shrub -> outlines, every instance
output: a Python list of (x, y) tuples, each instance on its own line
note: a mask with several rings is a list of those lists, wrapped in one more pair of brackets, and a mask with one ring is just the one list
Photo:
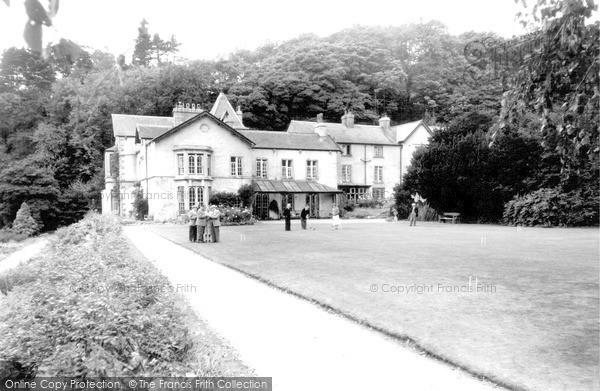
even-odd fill
[(135, 194), (133, 206), (133, 214), (137, 220), (144, 220), (144, 218), (148, 213), (149, 209), (148, 200), (143, 197), (143, 191), (140, 189), (138, 189)]
[(81, 222), (59, 230), (48, 251), (22, 268), (15, 269), (10, 280), (3, 285), (3, 290), (9, 295), (4, 300), (8, 305), (0, 316), (0, 373), (10, 373), (11, 377), (28, 376), (102, 377), (107, 376), (152, 376), (161, 375), (180, 376), (190, 372), (192, 361), (189, 356), (192, 339), (185, 325), (177, 321), (184, 316), (173, 300), (173, 289), (165, 278), (149, 263), (130, 257), (117, 218), (89, 213)]
[(22, 241), (28, 237), (27, 235), (21, 234), (16, 233), (9, 229), (0, 229), (0, 243), (6, 243), (11, 241), (18, 242)]
[(12, 225), (12, 231), (18, 234), (29, 236), (33, 235), (39, 231), (39, 226), (31, 214), (29, 207), (26, 202), (23, 202), (20, 208), (17, 212), (16, 217)]
[(250, 183), (246, 185), (242, 185), (238, 190), (238, 195), (240, 200), (243, 207), (251, 207), (253, 199), (254, 193), (253, 187)]
[(278, 204), (276, 200), (272, 200), (269, 205), (269, 211), (270, 211), (278, 215), (279, 215), (279, 208)]
[(210, 195), (209, 204), (223, 205), (224, 206), (231, 207), (238, 206), (239, 202), (239, 199), (237, 194), (230, 192), (216, 192)]
[(510, 201), (506, 203), (503, 217), (505, 224), (531, 226), (597, 226), (599, 222), (598, 206), (600, 202), (600, 198), (597, 191), (591, 190), (586, 191), (582, 190), (573, 191), (566, 193), (557, 188), (544, 188), (522, 196), (517, 196)]
[(379, 208), (383, 206), (384, 201), (371, 198), (362, 198), (364, 199), (359, 199), (356, 204), (357, 207), (362, 208)]
[(252, 218), (252, 214), (250, 210), (246, 208), (224, 207), (219, 209), (222, 215), (221, 219), (222, 225), (241, 225), (254, 224), (254, 220)]

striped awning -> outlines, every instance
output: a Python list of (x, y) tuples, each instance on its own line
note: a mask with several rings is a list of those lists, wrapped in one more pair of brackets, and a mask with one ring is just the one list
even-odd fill
[(268, 193), (340, 193), (341, 191), (316, 182), (311, 181), (289, 180), (253, 180), (253, 187), (255, 192)]

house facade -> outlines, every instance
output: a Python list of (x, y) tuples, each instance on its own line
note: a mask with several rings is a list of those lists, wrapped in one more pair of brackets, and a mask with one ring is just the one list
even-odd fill
[(254, 214), (260, 218), (278, 217), (269, 214), (269, 204), (276, 203), (280, 212), (288, 202), (296, 212), (309, 205), (312, 217), (325, 217), (330, 215), (333, 204), (341, 202), (344, 197), (351, 201), (364, 196), (383, 198), (391, 195), (393, 186), (400, 181), (403, 170), (403, 152), (411, 149), (414, 145), (396, 141), (403, 137), (403, 141), (425, 142), (430, 132), (424, 124), (418, 123), (409, 133), (408, 128), (389, 127), (389, 119), (382, 118), (379, 126), (354, 125), (352, 113), (344, 115), (341, 124), (324, 123), (319, 117), (316, 121), (293, 121), (286, 132), (252, 130), (243, 126), (241, 109), (234, 110), (224, 94), (220, 94), (210, 111), (205, 111), (198, 106), (178, 104), (174, 109), (172, 117), (141, 116), (112, 114), (115, 145), (105, 151), (105, 189), (103, 193), (102, 213), (132, 214), (135, 195), (141, 191), (148, 202), (150, 217), (160, 220), (174, 218), (186, 212), (196, 203), (207, 204), (211, 194), (215, 192), (236, 192), (241, 186), (251, 184), (255, 193)]

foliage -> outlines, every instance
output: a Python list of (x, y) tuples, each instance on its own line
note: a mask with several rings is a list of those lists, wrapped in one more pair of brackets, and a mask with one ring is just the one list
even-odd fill
[(544, 188), (521, 196), (517, 196), (506, 204), (503, 216), (505, 223), (513, 225), (536, 226), (598, 226), (599, 222), (598, 206), (600, 202), (600, 197), (597, 191), (576, 190), (566, 193), (557, 188)]
[(173, 287), (149, 264), (128, 256), (126, 243), (120, 235), (120, 226), (115, 218), (91, 214), (79, 223), (59, 230), (49, 252), (28, 265), (26, 269), (20, 269), (20, 277), (12, 279), (8, 285), (4, 284), (8, 306), (1, 320), (3, 338), (0, 342), (2, 373), (20, 368), (20, 375), (90, 377), (140, 375), (184, 375), (191, 370), (189, 353), (191, 346), (190, 333), (183, 323), (172, 321), (183, 316), (173, 303)]
[(41, 229), (50, 229), (55, 228), (57, 212), (56, 206), (60, 193), (57, 182), (53, 177), (53, 173), (42, 165), (39, 159), (32, 157), (26, 159), (13, 162), (0, 171), (0, 224), (6, 226), (12, 221), (22, 203), (26, 200), (31, 210), (32, 216), (38, 223)]
[(148, 199), (144, 198), (142, 189), (138, 188), (135, 193), (135, 196), (133, 204), (133, 211), (134, 215), (137, 220), (144, 220), (145, 216), (148, 215), (149, 207), (148, 203)]
[(17, 234), (21, 234), (27, 236), (31, 236), (35, 234), (39, 231), (39, 227), (37, 223), (33, 218), (30, 211), (29, 207), (26, 202), (23, 202), (20, 208), (17, 212), (16, 217), (12, 224), (11, 230)]
[(157, 33), (151, 38), (148, 29), (148, 23), (144, 18), (138, 28), (138, 36), (135, 41), (135, 46), (132, 61), (134, 65), (143, 66), (148, 66), (152, 63), (159, 65), (165, 62), (168, 62), (169, 56), (177, 52), (179, 45), (173, 35), (169, 41), (163, 41)]
[(371, 198), (360, 198), (356, 203), (356, 207), (363, 208), (378, 208), (382, 206), (383, 206), (384, 201), (382, 200), (375, 199)]
[(238, 190), (238, 196), (240, 200), (243, 207), (252, 207), (254, 194), (254, 190), (252, 185), (250, 184), (245, 184), (247, 185), (242, 185)]
[(254, 224), (254, 220), (252, 218), (252, 214), (250, 210), (246, 208), (228, 207), (221, 207), (220, 210), (222, 214), (221, 220), (223, 225), (241, 225)]
[[(455, 211), (460, 213), (463, 221), (497, 222), (501, 220), (505, 203), (514, 196), (535, 189), (544, 178), (535, 177), (543, 167), (542, 151), (537, 138), (531, 135), (525, 130), (508, 130), (498, 137), (492, 148), (488, 146), (487, 130), (491, 128), (494, 118), (484, 113), (472, 112), (456, 118), (449, 125), (447, 129), (436, 132), (427, 147), (416, 151), (413, 157), (412, 164), (404, 178), (403, 190), (413, 194), (417, 191), (427, 199), (431, 207), (441, 212)], [(396, 194), (400, 214), (407, 212), (407, 193), (401, 191)]]
[(600, 115), (600, 22), (586, 25), (586, 21), (597, 7), (592, 0), (537, 0), (533, 8), (532, 20), (523, 19), (525, 25), (541, 28), (534, 35), (535, 50), (527, 55), (517, 74), (513, 87), (505, 93), (502, 102), (502, 116), (500, 122), (501, 127), (514, 123), (527, 111), (533, 111), (541, 117), (540, 129), (544, 145), (551, 148), (560, 156), (564, 169), (561, 177), (566, 178), (586, 166), (598, 164), (600, 153), (600, 135), (599, 131)]
[(215, 192), (210, 195), (209, 204), (213, 204), (221, 206), (233, 207), (239, 205), (239, 199), (237, 193), (227, 192)]
[(22, 234), (18, 234), (13, 231), (10, 229), (0, 229), (0, 243), (6, 243), (12, 241), (19, 242), (27, 238), (27, 235)]

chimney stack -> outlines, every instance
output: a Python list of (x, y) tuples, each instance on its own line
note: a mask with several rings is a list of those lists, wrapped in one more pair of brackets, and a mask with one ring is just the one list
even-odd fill
[(390, 132), (390, 123), (391, 121), (389, 117), (385, 114), (379, 120), (379, 126), (386, 131)]
[(238, 115), (241, 125), (244, 126), (243, 123), (243, 113), (240, 105), (238, 105), (236, 110), (236, 114)]
[(346, 123), (347, 127), (351, 128), (354, 127), (354, 115), (353, 113), (349, 111), (346, 115)]
[(321, 138), (327, 137), (327, 129), (325, 123), (323, 123), (323, 114), (321, 113), (317, 115), (317, 123), (315, 126), (315, 131), (319, 136)]
[(174, 107), (173, 112), (174, 127), (192, 118), (203, 111), (200, 105), (192, 104), (188, 103), (184, 105), (182, 102), (178, 102), (176, 106)]

